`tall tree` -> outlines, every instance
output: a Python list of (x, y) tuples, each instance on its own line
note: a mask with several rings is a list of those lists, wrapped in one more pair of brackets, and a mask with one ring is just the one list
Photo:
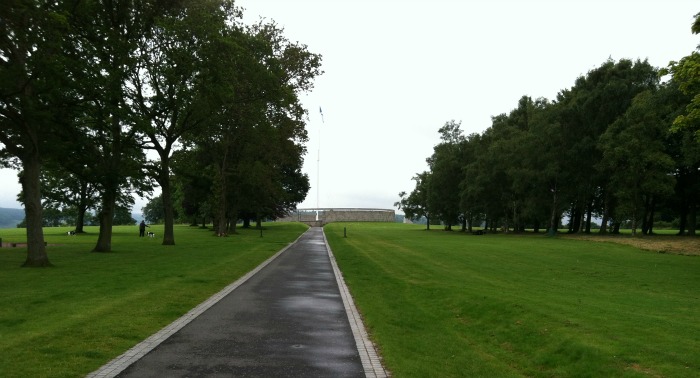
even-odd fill
[(574, 174), (569, 176), (567, 186), (573, 190), (568, 195), (568, 200), (571, 205), (571, 232), (581, 232), (584, 214), (588, 214), (585, 229), (590, 230), (591, 215), (596, 209), (611, 212), (610, 203), (601, 203), (599, 194), (606, 192), (607, 176), (596, 170), (602, 158), (601, 152), (597, 147), (598, 139), (616, 119), (623, 115), (636, 95), (644, 90), (655, 89), (659, 79), (657, 70), (646, 61), (634, 61), (624, 59), (617, 62), (608, 60), (599, 67), (591, 71), (585, 76), (579, 77), (571, 89), (560, 92), (557, 100), (561, 105), (560, 121), (565, 129), (567, 138), (565, 142), (567, 149), (568, 170)]
[[(700, 44), (697, 49), (690, 54), (677, 62), (673, 61), (669, 65), (662, 73), (671, 73), (680, 90), (685, 94), (691, 96), (691, 101), (686, 107), (685, 112), (676, 116), (673, 125), (676, 130), (687, 129), (695, 133), (698, 143), (700, 143), (700, 50)], [(700, 34), (700, 13), (697, 13), (691, 28), (692, 34)]]
[(431, 174), (429, 171), (425, 171), (417, 174), (411, 179), (415, 181), (415, 187), (410, 194), (403, 192), (399, 193), (400, 200), (394, 204), (398, 209), (403, 211), (405, 215), (408, 219), (419, 219), (423, 217), (427, 218), (426, 229), (430, 231), (430, 224), (432, 212), (429, 203), (429, 183), (431, 178)]
[(462, 153), (461, 148), (465, 138), (461, 129), (461, 123), (453, 120), (444, 124), (439, 130), (442, 142), (435, 146), (433, 155), (427, 161), (431, 170), (431, 179), (429, 183), (429, 200), (434, 211), (434, 216), (439, 218), (443, 222), (445, 229), (451, 231), (453, 225), (457, 223), (460, 215), (460, 208), (459, 187), (462, 175)]
[(140, 129), (139, 119), (132, 112), (126, 97), (128, 72), (136, 63), (135, 56), (140, 38), (153, 22), (157, 13), (164, 11), (164, 5), (156, 2), (117, 2), (96, 0), (82, 3), (75, 18), (76, 32), (74, 43), (78, 54), (83, 58), (80, 64), (72, 73), (81, 79), (80, 93), (84, 104), (84, 114), (75, 120), (82, 132), (76, 134), (73, 140), (80, 157), (92, 170), (90, 175), (100, 193), (101, 203), (97, 215), (100, 222), (99, 236), (93, 252), (111, 252), (112, 228), (120, 192), (127, 188), (139, 192), (144, 190), (142, 168), (145, 159), (137, 136)]
[(672, 158), (674, 162), (673, 174), (676, 180), (675, 195), (670, 199), (669, 203), (679, 220), (679, 235), (689, 234), (694, 235), (696, 226), (697, 208), (700, 204), (698, 197), (700, 190), (700, 145), (695, 137), (695, 132), (690, 128), (676, 128), (671, 126), (678, 116), (685, 113), (687, 106), (693, 98), (679, 89), (677, 84), (673, 78), (663, 85), (657, 93), (659, 110), (665, 123), (671, 131), (667, 136), (666, 151)]
[(474, 183), (469, 172), (472, 163), (476, 161), (480, 153), (481, 143), (481, 135), (475, 133), (469, 135), (460, 144), (460, 149), (462, 153), (462, 158), (459, 177), (459, 207), (462, 211), (463, 231), (467, 231), (471, 232), (475, 222), (482, 219), (484, 211), (481, 200), (475, 195)]
[(0, 126), (3, 130), (0, 134), (0, 158), (16, 159), (24, 200), (28, 249), (24, 266), (38, 267), (51, 265), (46, 253), (42, 227), (42, 210), (40, 184), (40, 172), (43, 161), (51, 154), (50, 149), (61, 144), (52, 136), (56, 128), (67, 127), (68, 100), (72, 78), (66, 74), (65, 67), (71, 66), (65, 53), (66, 47), (65, 36), (70, 33), (69, 14), (70, 10), (64, 2), (38, 2), (30, 0), (3, 1), (0, 7)]
[[(180, 200), (180, 204), (183, 216), (187, 216), (192, 225), (197, 225), (199, 219), (211, 218), (213, 214), (211, 212), (212, 208), (210, 194), (213, 188), (211, 168), (211, 160), (208, 154), (196, 148), (176, 151), (173, 156), (173, 166), (175, 186), (177, 189)], [(202, 221), (202, 227), (207, 222)]]
[[(321, 56), (308, 52), (307, 46), (289, 42), (275, 23), (267, 24), (261, 23), (248, 28), (231, 26), (221, 38), (215, 53), (221, 55), (216, 59), (209, 59), (213, 64), (207, 67), (206, 74), (210, 83), (206, 92), (208, 104), (216, 104), (212, 109), (213, 116), (207, 120), (207, 133), (193, 136), (193, 141), (211, 155), (214, 189), (217, 207), (217, 234), (224, 235), (228, 234), (229, 218), (235, 228), (235, 221), (247, 200), (245, 183), (248, 178), (256, 182), (261, 189), (266, 186), (262, 176), (253, 179), (252, 173), (274, 172), (273, 160), (264, 160), (262, 156), (278, 156), (275, 151), (284, 150), (283, 145), (274, 135), (291, 123), (293, 134), (285, 134), (287, 139), (304, 142), (306, 136), (302, 126), (306, 112), (300, 104), (299, 94), (312, 88), (313, 78), (322, 73), (320, 69)], [(303, 153), (301, 148), (285, 149), (295, 155)], [(256, 165), (258, 169), (250, 170), (251, 165)]]
[[(75, 210), (75, 219), (70, 223), (75, 224), (75, 233), (84, 233), (85, 216), (87, 211), (95, 208), (98, 202), (97, 191), (95, 185), (87, 178), (87, 174), (92, 170), (76, 166), (72, 166), (73, 159), (54, 159), (45, 164), (41, 176), (41, 185), (43, 197), (48, 201), (52, 202), (55, 206), (71, 208)], [(71, 166), (71, 170), (61, 167), (61, 163)]]
[(631, 218), (633, 235), (636, 234), (644, 204), (651, 204), (661, 196), (667, 196), (672, 193), (674, 181), (670, 174), (673, 168), (673, 160), (665, 151), (664, 139), (667, 129), (658, 112), (660, 108), (651, 91), (644, 91), (635, 97), (631, 105), (622, 117), (612, 124), (600, 138), (600, 147), (603, 153), (603, 158), (600, 164), (605, 171), (610, 173), (612, 189), (620, 204), (618, 214)]
[(140, 119), (143, 133), (147, 141), (144, 147), (158, 153), (158, 160), (149, 164), (154, 178), (161, 190), (164, 219), (163, 245), (175, 245), (173, 192), (171, 182), (171, 157), (176, 145), (184, 135), (195, 131), (209, 115), (201, 92), (202, 86), (211, 85), (202, 74), (203, 66), (211, 56), (213, 42), (226, 27), (225, 21), (239, 19), (240, 13), (229, 1), (200, 1), (178, 2), (163, 11), (139, 38), (134, 64), (128, 78), (127, 95)]
[[(687, 229), (689, 234), (695, 235), (697, 212), (699, 204), (697, 193), (700, 188), (700, 175), (698, 171), (700, 164), (697, 157), (700, 150), (700, 51), (700, 44), (694, 52), (677, 62), (672, 62), (661, 73), (671, 73), (673, 77), (673, 82), (677, 85), (680, 92), (689, 98), (683, 110), (674, 116), (673, 120), (674, 140), (676, 146), (674, 158), (679, 166), (676, 172), (678, 183), (676, 190), (681, 222), (679, 234), (684, 235)], [(700, 34), (700, 12), (694, 16), (694, 21), (691, 27), (692, 34)], [(692, 134), (695, 138), (689, 138), (687, 134)]]

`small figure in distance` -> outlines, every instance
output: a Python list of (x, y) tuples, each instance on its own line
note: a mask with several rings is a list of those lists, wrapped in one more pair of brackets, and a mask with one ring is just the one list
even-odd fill
[(143, 219), (139, 225), (139, 237), (144, 237), (145, 235), (145, 231), (146, 227), (151, 227), (147, 225)]

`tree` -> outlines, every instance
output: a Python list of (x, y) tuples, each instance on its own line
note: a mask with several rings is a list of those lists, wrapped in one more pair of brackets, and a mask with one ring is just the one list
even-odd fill
[(16, 166), (21, 169), (19, 177), (24, 197), (27, 239), (27, 258), (23, 266), (30, 267), (51, 266), (46, 253), (42, 227), (42, 214), (40, 180), (41, 165), (50, 153), (51, 148), (61, 145), (52, 137), (56, 129), (67, 126), (67, 113), (71, 108), (63, 105), (69, 102), (72, 79), (64, 70), (73, 63), (67, 55), (65, 37), (71, 30), (68, 18), (71, 9), (62, 2), (49, 2), (41, 4), (31, 0), (17, 0), (1, 3), (0, 11), (0, 126), (3, 131), (0, 135), (0, 159), (16, 159)]
[(173, 156), (173, 161), (174, 181), (179, 195), (181, 208), (183, 215), (189, 217), (192, 225), (197, 225), (197, 219), (202, 218), (202, 227), (206, 224), (205, 218), (212, 217), (211, 193), (213, 186), (210, 160), (207, 154), (196, 147), (190, 150), (180, 150), (175, 152)]
[(129, 207), (117, 206), (115, 212), (113, 222), (114, 225), (133, 225), (137, 222), (132, 216)]
[[(573, 88), (560, 92), (558, 99), (560, 106), (560, 121), (567, 137), (564, 141), (566, 147), (567, 169), (570, 173), (565, 184), (572, 191), (566, 195), (571, 207), (571, 225), (570, 232), (581, 232), (584, 214), (587, 215), (585, 230), (589, 232), (592, 215), (595, 211), (601, 211), (605, 221), (607, 214), (615, 211), (611, 208), (612, 202), (605, 202), (604, 195), (607, 191), (607, 176), (596, 169), (602, 158), (601, 152), (597, 147), (599, 138), (611, 124), (624, 114), (635, 96), (644, 90), (655, 89), (659, 81), (657, 70), (646, 61), (623, 59), (617, 62), (609, 60), (587, 74), (577, 79)], [(606, 230), (605, 222), (601, 228), (601, 233)], [(587, 164), (579, 164), (583, 160)]]
[(121, 191), (128, 189), (141, 194), (150, 187), (144, 180), (143, 168), (145, 157), (137, 137), (140, 127), (139, 119), (132, 112), (126, 96), (129, 68), (135, 64), (134, 56), (138, 48), (138, 40), (153, 22), (157, 12), (162, 12), (165, 8), (149, 2), (124, 4), (107, 1), (82, 2), (74, 21), (76, 31), (73, 43), (77, 53), (82, 57), (81, 64), (74, 68), (71, 74), (80, 79), (81, 86), (78, 91), (82, 99), (83, 113), (74, 120), (78, 130), (71, 139), (78, 155), (91, 170), (90, 177), (100, 194), (100, 204), (97, 216), (100, 222), (100, 231), (94, 252), (111, 252), (112, 227)]
[[(235, 221), (251, 200), (256, 208), (268, 207), (268, 201), (258, 201), (254, 198), (246, 195), (252, 192), (246, 187), (246, 182), (252, 183), (256, 190), (268, 195), (278, 192), (279, 187), (271, 184), (270, 175), (275, 176), (274, 172), (289, 171), (288, 167), (281, 170), (286, 164), (278, 164), (279, 151), (289, 152), (294, 156), (301, 155), (305, 151), (297, 146), (306, 139), (303, 120), (306, 113), (299, 101), (299, 93), (312, 89), (312, 79), (320, 73), (320, 56), (307, 51), (306, 46), (289, 42), (275, 24), (260, 23), (247, 29), (231, 26), (218, 41), (215, 51), (218, 55), (211, 58), (204, 74), (212, 85), (207, 86), (207, 102), (211, 107), (212, 116), (206, 122), (206, 132), (192, 137), (192, 142), (209, 154), (214, 196), (216, 233), (223, 236), (235, 230)], [(275, 135), (284, 135), (286, 139), (294, 140), (294, 144), (285, 143)], [(292, 134), (279, 131), (291, 125)], [(296, 163), (292, 160), (292, 168)]]
[[(700, 142), (700, 52), (696, 50), (689, 55), (683, 58), (679, 62), (672, 61), (667, 68), (661, 71), (662, 74), (671, 73), (681, 92), (691, 97), (691, 101), (687, 105), (684, 114), (678, 114), (674, 120), (673, 125), (675, 130), (687, 129), (693, 131), (698, 142)], [(700, 13), (697, 13), (691, 28), (692, 34), (700, 34)], [(700, 49), (700, 44), (697, 48)]]
[(165, 217), (163, 202), (163, 197), (159, 195), (153, 198), (148, 202), (146, 206), (141, 209), (143, 213), (145, 220), (150, 224), (162, 223)]
[[(54, 159), (44, 164), (41, 176), (41, 188), (43, 196), (47, 202), (51, 203), (53, 206), (74, 209), (75, 218), (70, 223), (76, 226), (75, 233), (84, 233), (83, 227), (85, 222), (85, 215), (88, 210), (96, 207), (97, 203), (97, 191), (94, 184), (87, 179), (87, 173), (91, 170), (78, 166), (72, 166), (74, 159)], [(70, 166), (71, 170), (62, 167), (61, 165)], [(79, 174), (71, 173), (73, 172), (79, 172)]]
[(696, 140), (694, 131), (689, 128), (682, 128), (678, 129), (671, 126), (677, 117), (684, 112), (692, 97), (680, 91), (676, 82), (672, 79), (661, 87), (657, 94), (659, 111), (664, 123), (672, 131), (667, 133), (666, 146), (666, 151), (672, 158), (674, 162), (673, 174), (676, 182), (674, 190), (674, 196), (667, 202), (678, 219), (679, 235), (695, 234), (698, 201), (697, 197), (700, 190), (700, 145)]
[(187, 134), (195, 131), (209, 115), (201, 95), (202, 87), (211, 85), (202, 74), (203, 66), (210, 57), (213, 42), (226, 26), (224, 21), (238, 18), (241, 14), (227, 1), (193, 1), (178, 3), (167, 9), (141, 35), (136, 52), (136, 62), (133, 66), (128, 79), (127, 94), (140, 118), (146, 140), (145, 148), (157, 152), (159, 160), (149, 164), (152, 175), (161, 188), (164, 227), (163, 245), (175, 245), (173, 192), (171, 182), (171, 156), (179, 140)]
[(429, 201), (434, 211), (434, 216), (440, 218), (445, 226), (446, 230), (452, 231), (452, 225), (457, 223), (460, 213), (459, 185), (461, 180), (463, 161), (461, 155), (461, 147), (465, 139), (460, 128), (461, 123), (453, 120), (445, 123), (439, 130), (441, 137), (441, 143), (435, 146), (433, 155), (427, 161), (431, 170), (431, 179), (429, 183)]
[(603, 170), (610, 173), (613, 194), (617, 197), (620, 205), (617, 211), (622, 216), (629, 216), (632, 221), (632, 233), (636, 235), (641, 210), (646, 202), (648, 207), (661, 196), (666, 196), (672, 194), (674, 181), (670, 174), (673, 168), (673, 160), (665, 151), (664, 139), (667, 128), (658, 113), (659, 106), (651, 91), (645, 91), (636, 96), (624, 115), (611, 125), (600, 138), (600, 147), (603, 152), (603, 159), (600, 164)]
[(416, 184), (414, 190), (409, 194), (402, 192), (399, 193), (400, 200), (394, 204), (398, 209), (403, 211), (406, 217), (410, 219), (419, 219), (423, 217), (427, 218), (426, 229), (430, 230), (431, 211), (429, 205), (429, 183), (431, 176), (431, 172), (425, 171), (417, 174), (412, 179)]
[[(700, 175), (698, 171), (700, 164), (698, 157), (700, 149), (700, 54), (699, 47), (689, 55), (676, 62), (671, 62), (667, 68), (661, 71), (662, 74), (672, 73), (673, 77), (672, 81), (683, 95), (687, 96), (683, 110), (674, 115), (673, 124), (675, 151), (674, 159), (677, 164), (676, 175), (679, 183), (676, 188), (677, 202), (680, 212), (680, 229), (679, 234), (684, 235), (686, 227), (691, 235), (695, 234), (698, 201), (697, 194), (700, 189)], [(693, 34), (700, 34), (700, 13), (696, 13), (691, 29)], [(688, 137), (688, 133), (695, 137)]]
[(472, 231), (473, 226), (476, 221), (481, 219), (484, 212), (483, 208), (479, 199), (472, 196), (475, 191), (472, 185), (471, 176), (468, 174), (469, 164), (476, 161), (479, 151), (481, 140), (481, 135), (474, 133), (465, 138), (460, 144), (462, 159), (462, 164), (459, 176), (459, 207), (463, 212), (462, 217), (463, 227), (463, 231)]

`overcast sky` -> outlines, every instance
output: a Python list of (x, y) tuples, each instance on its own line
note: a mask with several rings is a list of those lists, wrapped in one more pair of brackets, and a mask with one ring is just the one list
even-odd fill
[[(599, 66), (608, 59), (648, 59), (653, 66), (662, 67), (691, 53), (700, 40), (689, 31), (695, 14), (700, 12), (700, 2), (682, 0), (589, 0), (585, 1), (447, 0), (240, 0), (237, 4), (245, 9), (244, 20), (249, 24), (261, 17), (275, 21), (284, 28), (287, 38), (308, 45), (308, 50), (322, 55), (324, 74), (317, 78), (313, 92), (301, 96), (309, 114), (308, 131), (310, 136), (303, 171), (309, 175), (312, 188), (300, 208), (321, 207), (357, 207), (392, 208), (400, 192), (413, 190), (412, 176), (427, 169), (426, 159), (439, 139), (437, 131), (448, 120), (460, 121), (466, 134), (482, 132), (491, 125), (491, 117), (512, 110), (523, 95), (554, 99), (559, 91), (572, 86), (576, 78)], [(0, 170), (0, 207), (20, 207), (15, 200), (19, 188), (14, 171)], [(139, 212), (145, 201), (139, 200), (133, 212)], [(323, 108), (323, 123), (318, 107)]]

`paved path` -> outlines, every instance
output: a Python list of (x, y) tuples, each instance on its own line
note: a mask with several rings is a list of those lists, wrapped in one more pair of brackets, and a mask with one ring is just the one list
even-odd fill
[(273, 377), (380, 377), (386, 376), (338, 270), (321, 228), (311, 228), (293, 244), (278, 253), (255, 270), (220, 292), (172, 324), (93, 373), (88, 377), (214, 377), (218, 376)]

